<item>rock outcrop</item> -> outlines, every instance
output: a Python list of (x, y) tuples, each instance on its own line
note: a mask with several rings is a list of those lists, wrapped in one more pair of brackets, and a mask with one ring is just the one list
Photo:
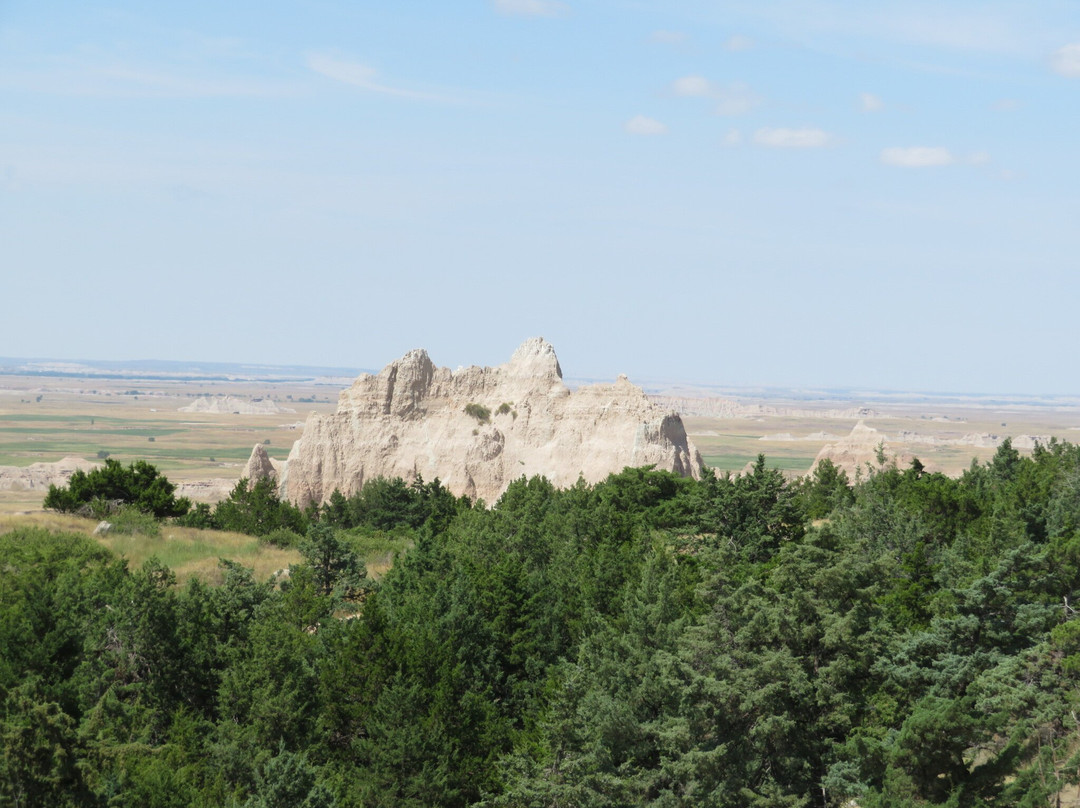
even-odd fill
[(199, 413), (232, 413), (250, 415), (289, 413), (295, 413), (294, 409), (279, 406), (276, 402), (270, 399), (247, 399), (230, 396), (217, 396), (213, 397), (201, 397), (188, 405), (178, 408), (178, 412)]
[(652, 465), (684, 476), (701, 476), (702, 458), (687, 437), (680, 417), (651, 404), (640, 389), (622, 376), (614, 383), (585, 386), (573, 392), (562, 382), (562, 373), (553, 347), (541, 338), (526, 340), (506, 365), (452, 370), (436, 367), (424, 350), (413, 350), (375, 375), (364, 374), (340, 394), (337, 412), (327, 415), (311, 414), (285, 465), (281, 484), (282, 496), (301, 506), (326, 500), (336, 488), (349, 495), (376, 477), (439, 479), (451, 492), (494, 502), (513, 479), (542, 474), (557, 486), (572, 486), (580, 477), (593, 483), (627, 466)]
[(251, 485), (262, 479), (267, 478), (278, 481), (282, 462), (275, 460), (269, 456), (263, 444), (259, 443), (254, 446), (244, 472), (241, 476), (246, 478)]
[(88, 472), (102, 464), (77, 457), (66, 457), (54, 462), (38, 462), (25, 467), (5, 466), (0, 468), (0, 490), (21, 491), (45, 491), (52, 485), (63, 486), (67, 485), (72, 474), (77, 470)]
[(914, 456), (905, 450), (897, 451), (888, 441), (885, 434), (859, 420), (849, 435), (823, 447), (816, 457), (809, 473), (813, 473), (819, 463), (824, 459), (828, 459), (847, 474), (850, 480), (854, 481), (857, 474), (866, 475), (868, 465), (872, 468), (877, 468), (879, 451), (883, 453), (888, 461), (894, 461), (900, 468), (910, 464)]

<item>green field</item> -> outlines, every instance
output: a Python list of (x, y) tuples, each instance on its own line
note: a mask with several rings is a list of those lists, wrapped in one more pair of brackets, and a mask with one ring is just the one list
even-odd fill
[[(756, 462), (758, 455), (703, 455), (703, 459), (706, 465), (720, 472), (741, 472), (747, 464)], [(766, 454), (766, 465), (770, 468), (802, 474), (806, 473), (813, 464), (814, 456), (782, 456)]]

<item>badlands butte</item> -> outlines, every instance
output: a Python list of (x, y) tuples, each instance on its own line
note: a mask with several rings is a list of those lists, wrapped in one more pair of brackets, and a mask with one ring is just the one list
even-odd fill
[(508, 363), (497, 367), (437, 368), (423, 349), (413, 350), (375, 375), (363, 374), (340, 395), (336, 412), (328, 415), (311, 414), (280, 472), (269, 464), (261, 446), (256, 446), (246, 471), (250, 476), (279, 475), (281, 495), (300, 506), (326, 501), (335, 489), (349, 496), (375, 477), (440, 480), (452, 493), (494, 502), (515, 478), (544, 475), (556, 486), (567, 487), (582, 479), (593, 484), (628, 466), (650, 466), (699, 479), (703, 471), (702, 457), (688, 438), (680, 416), (649, 401), (643, 391), (622, 376), (614, 383), (586, 385), (572, 392), (564, 382), (554, 347), (539, 337), (522, 343)]
[(438, 367), (424, 350), (413, 350), (375, 374), (329, 369), (189, 365), (161, 369), (134, 362), (131, 367), (0, 359), (0, 511), (36, 510), (50, 483), (63, 483), (75, 468), (90, 468), (107, 455), (126, 463), (143, 458), (155, 464), (191, 499), (210, 502), (223, 498), (240, 477), (274, 476), (284, 497), (300, 504), (324, 501), (336, 487), (347, 494), (377, 476), (439, 478), (450, 490), (493, 503), (511, 480), (542, 473), (559, 486), (595, 481), (626, 466), (648, 465), (695, 477), (706, 468), (739, 474), (762, 452), (769, 464), (792, 476), (808, 473), (821, 458), (829, 457), (853, 476), (875, 462), (879, 448), (903, 466), (917, 456), (928, 469), (957, 475), (975, 459), (987, 460), (1006, 436), (1023, 452), (1052, 439), (1080, 439), (1080, 399), (972, 396), (816, 390), (740, 390), (714, 386), (684, 387), (667, 383), (565, 379), (553, 346), (541, 339), (529, 339), (502, 366), (452, 369)]

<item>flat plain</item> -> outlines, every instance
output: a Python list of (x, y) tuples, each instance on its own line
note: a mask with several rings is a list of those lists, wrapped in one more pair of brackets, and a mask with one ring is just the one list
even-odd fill
[[(107, 455), (126, 464), (142, 459), (152, 463), (175, 483), (211, 480), (237, 480), (255, 444), (262, 443), (272, 458), (284, 459), (298, 436), (309, 411), (328, 412), (334, 410), (341, 384), (293, 382), (284, 387), (270, 382), (115, 379), (27, 376), (0, 376), (0, 466), (25, 466), (74, 456), (96, 461)], [(220, 398), (227, 395), (247, 400), (270, 400), (287, 412), (264, 414), (182, 412), (178, 410), (200, 398)], [(45, 491), (0, 490), (0, 512), (38, 508)]]

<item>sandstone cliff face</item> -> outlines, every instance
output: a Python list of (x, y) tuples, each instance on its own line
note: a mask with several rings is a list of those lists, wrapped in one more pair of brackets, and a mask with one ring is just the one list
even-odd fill
[(586, 386), (572, 393), (563, 382), (561, 369), (552, 345), (538, 338), (526, 341), (506, 364), (498, 367), (436, 368), (424, 350), (413, 350), (375, 375), (364, 374), (340, 394), (337, 411), (331, 415), (311, 414), (287, 461), (281, 479), (282, 496), (299, 505), (325, 501), (336, 488), (349, 495), (376, 477), (439, 479), (451, 492), (494, 502), (511, 481), (522, 476), (545, 475), (555, 486), (572, 486), (580, 476), (593, 483), (627, 466), (651, 465), (686, 476), (700, 477), (703, 461), (687, 437), (680, 418), (651, 404), (640, 389), (621, 376), (615, 383)]

